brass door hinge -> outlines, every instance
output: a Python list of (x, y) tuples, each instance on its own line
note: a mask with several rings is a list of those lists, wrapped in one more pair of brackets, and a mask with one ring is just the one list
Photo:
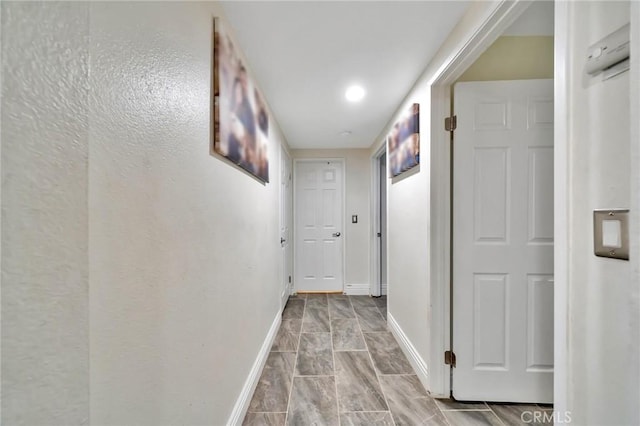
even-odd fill
[(450, 132), (454, 131), (457, 127), (457, 116), (453, 116), (445, 118), (445, 130)]
[(445, 364), (447, 365), (451, 365), (454, 369), (456, 366), (456, 356), (454, 352), (452, 351), (445, 351), (445, 355), (444, 353), (445, 359)]

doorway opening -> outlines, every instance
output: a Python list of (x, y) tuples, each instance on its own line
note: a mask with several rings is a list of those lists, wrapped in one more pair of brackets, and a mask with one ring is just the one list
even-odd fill
[(372, 274), (371, 272), (372, 280), (370, 294), (375, 297), (386, 296), (388, 291), (387, 256), (387, 186), (388, 182), (387, 173), (387, 167), (386, 146), (384, 145), (372, 156), (372, 176), (373, 180), (372, 185), (372, 236), (374, 243), (372, 246)]
[[(451, 343), (456, 341), (456, 336), (451, 337), (453, 330), (453, 287), (456, 279), (452, 259), (447, 253), (455, 251), (455, 233), (451, 200), (451, 193), (455, 178), (452, 173), (453, 149), (450, 145), (450, 134), (444, 131), (444, 124), (440, 120), (451, 115), (453, 95), (452, 87), (460, 78), (513, 24), (527, 15), (527, 8), (533, 3), (515, 2), (498, 5), (480, 29), (471, 39), (452, 59), (434, 79), (431, 88), (433, 121), (431, 151), (432, 182), (431, 213), (431, 259), (432, 263), (431, 278), (432, 322), (430, 365), (431, 369), (430, 388), (433, 394), (439, 397), (450, 397), (452, 393), (452, 375), (455, 371), (443, 361), (455, 362), (459, 360), (459, 354), (455, 354), (455, 348)], [(511, 70), (515, 65), (502, 66), (493, 64), (493, 71)], [(553, 78), (555, 72), (552, 67), (550, 76), (521, 77), (525, 79), (546, 78)], [(500, 285), (496, 276), (494, 281), (486, 280), (479, 284), (495, 284), (496, 290)], [(494, 76), (483, 80), (508, 80), (512, 78)], [(550, 6), (552, 14), (548, 24), (553, 29), (553, 5)], [(557, 330), (557, 317), (552, 323), (551, 329)], [(493, 55), (499, 58), (508, 60), (510, 55)], [(485, 151), (484, 154), (497, 154), (497, 151)], [(486, 365), (480, 367), (485, 368), (500, 367)], [(553, 59), (554, 51), (552, 46), (550, 50)], [(534, 5), (548, 2), (533, 2)], [(552, 215), (558, 216), (557, 209)], [(524, 333), (528, 332), (526, 323)], [(552, 300), (545, 302), (553, 305)], [(565, 208), (561, 205), (554, 208)], [(536, 24), (528, 27), (535, 28)], [(481, 111), (487, 112), (490, 108)], [(455, 392), (455, 380), (453, 386)]]

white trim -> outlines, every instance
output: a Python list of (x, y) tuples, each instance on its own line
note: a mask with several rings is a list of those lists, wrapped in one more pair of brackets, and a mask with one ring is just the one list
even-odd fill
[(421, 358), (418, 352), (392, 315), (388, 312), (387, 319), (388, 328), (394, 336), (413, 368), (424, 387), (428, 390), (429, 379), (427, 363)]
[(382, 177), (379, 171), (379, 165), (380, 157), (386, 153), (386, 144), (382, 144), (374, 153), (371, 157), (371, 166), (372, 170), (371, 177), (371, 237), (374, 243), (370, 245), (370, 257), (371, 273), (370, 294), (374, 296), (379, 296), (383, 293), (378, 284), (381, 282), (380, 271), (380, 249), (381, 239), (376, 235), (381, 228), (381, 218), (379, 213), (380, 195), (379, 191)]
[(247, 412), (253, 394), (256, 388), (265, 364), (281, 323), (282, 316), (279, 309), (261, 348), (235, 404), (233, 409), (227, 422), (227, 426), (232, 426), (241, 425)]
[[(279, 158), (279, 201), (279, 235), (282, 239), (281, 233), (283, 225), (282, 221), (283, 215), (282, 211), (287, 208), (287, 201), (291, 201), (292, 211), (293, 209), (293, 163), (291, 155), (283, 144), (281, 144)], [(287, 297), (291, 295), (293, 291), (293, 241), (288, 241), (291, 252), (291, 259), (288, 259), (291, 264), (291, 282), (288, 282), (288, 271), (285, 270), (285, 265), (287, 264), (287, 250), (280, 249), (281, 254), (280, 265), (280, 283), (285, 289), (285, 294), (281, 294), (281, 312), (285, 307)], [(282, 187), (283, 185), (282, 166), (284, 162), (288, 163), (291, 176), (291, 186), (288, 193), (283, 194)], [(289, 239), (293, 239), (293, 211), (289, 213), (289, 223), (285, 225), (289, 226)], [(283, 154), (287, 157), (283, 159)]]
[(569, 366), (568, 361), (568, 326), (569, 306), (568, 302), (569, 280), (569, 244), (570, 240), (569, 219), (569, 147), (568, 74), (570, 70), (568, 61), (571, 25), (568, 1), (555, 1), (554, 21), (554, 127), (554, 412), (565, 413), (568, 409)]
[[(450, 279), (450, 249), (451, 245), (450, 236), (450, 187), (451, 183), (449, 174), (450, 152), (448, 134), (442, 130), (441, 125), (437, 128), (432, 124), (432, 140), (437, 141), (431, 144), (431, 189), (430, 193), (431, 217), (431, 238), (430, 245), (431, 277), (431, 295), (432, 303), (430, 340), (432, 348), (429, 365), (431, 369), (430, 390), (434, 396), (448, 398), (450, 394), (450, 369), (444, 363), (444, 352), (450, 349)], [(432, 91), (432, 99), (442, 99), (442, 102), (433, 102), (431, 122), (442, 124), (441, 119), (450, 114), (450, 91), (449, 86), (433, 86)]]
[(450, 171), (449, 134), (443, 130), (443, 119), (449, 114), (451, 102), (450, 96), (451, 86), (463, 73), (526, 9), (532, 2), (525, 0), (506, 1), (494, 1), (488, 9), (477, 28), (473, 28), (468, 38), (458, 45), (453, 47), (451, 53), (430, 79), (431, 91), (431, 220), (430, 228), (432, 233), (430, 252), (431, 274), (430, 278), (431, 282), (430, 294), (432, 302), (431, 349), (429, 353), (429, 363), (431, 374), (428, 388), (434, 396), (448, 397), (451, 391), (450, 368), (444, 365), (443, 351), (450, 350), (450, 300), (451, 284), (449, 251), (450, 245), (449, 231), (451, 226), (450, 215)]
[[(630, 293), (630, 312), (636, 312), (631, 319), (631, 335), (640, 336), (640, 290), (638, 286), (640, 279), (640, 242), (638, 238), (640, 230), (640, 168), (631, 166), (631, 192), (630, 196), (631, 222), (630, 232), (632, 236), (632, 244), (630, 248), (632, 254), (631, 263), (632, 270), (630, 284), (633, 289)], [(632, 1), (630, 6), (631, 24), (631, 46), (630, 105), (630, 117), (640, 117), (640, 2)], [(631, 118), (630, 140), (631, 164), (636, 166), (640, 160), (640, 121)], [(636, 343), (632, 353), (630, 374), (635, 375), (637, 384), (640, 377), (640, 354)], [(636, 407), (634, 414), (636, 418), (631, 422), (636, 424), (640, 423), (640, 407)], [(631, 400), (638, 399), (638, 387), (630, 394)]]
[(345, 284), (344, 289), (344, 294), (349, 295), (370, 295), (371, 284), (366, 283), (364, 284)]
[(342, 219), (343, 221), (341, 233), (342, 255), (342, 291), (344, 291), (346, 280), (346, 240), (348, 236), (347, 228), (346, 205), (346, 183), (347, 179), (346, 172), (346, 159), (343, 157), (328, 157), (326, 158), (293, 158), (293, 197), (292, 201), (293, 205), (293, 227), (292, 231), (293, 239), (293, 274), (292, 293), (296, 293), (299, 289), (296, 280), (297, 273), (296, 269), (298, 261), (298, 254), (296, 245), (297, 237), (297, 210), (296, 205), (297, 183), (297, 172), (298, 164), (304, 162), (322, 162), (326, 161), (340, 163), (342, 170)]
[(450, 55), (440, 68), (433, 76), (430, 82), (431, 86), (452, 85), (476, 60), (531, 4), (532, 0), (499, 0), (493, 2), (493, 7), (491, 7), (481, 23), (467, 41)]

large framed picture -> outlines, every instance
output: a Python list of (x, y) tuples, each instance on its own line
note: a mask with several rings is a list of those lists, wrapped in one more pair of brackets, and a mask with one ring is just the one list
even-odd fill
[(420, 163), (419, 111), (419, 104), (415, 103), (409, 109), (405, 111), (397, 122), (392, 127), (387, 137), (387, 148), (390, 177), (395, 177), (416, 166)]
[(269, 118), (266, 105), (260, 92), (251, 78), (232, 40), (225, 31), (221, 19), (214, 19), (213, 85), (212, 95), (213, 99), (213, 123), (212, 152), (223, 157), (228, 161), (245, 170), (263, 182), (269, 182), (269, 161), (268, 152)]

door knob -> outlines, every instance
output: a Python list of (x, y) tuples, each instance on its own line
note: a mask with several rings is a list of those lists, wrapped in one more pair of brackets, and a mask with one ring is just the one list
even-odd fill
[(342, 234), (339, 232), (335, 232), (337, 233), (333, 233), (333, 237), (338, 237)]
[(282, 244), (287, 240), (281, 237), (280, 243)]

